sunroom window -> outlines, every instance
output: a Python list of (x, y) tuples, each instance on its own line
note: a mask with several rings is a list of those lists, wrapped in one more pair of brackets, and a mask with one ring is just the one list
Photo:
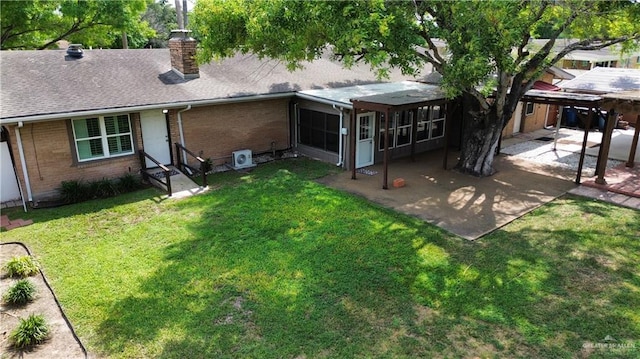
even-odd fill
[(73, 120), (72, 123), (77, 154), (79, 161), (86, 161), (105, 158), (115, 157), (134, 153), (133, 148), (133, 139), (129, 115), (115, 115)]
[(299, 109), (298, 132), (298, 143), (330, 152), (338, 153), (339, 135), (339, 116), (307, 109)]
[(431, 139), (439, 138), (444, 136), (445, 126), (445, 110), (444, 106), (436, 105), (431, 107)]
[(424, 107), (417, 110), (418, 119), (417, 126), (417, 132), (416, 134), (417, 138), (417, 142), (427, 141), (430, 137), (430, 121), (429, 107)]
[(444, 135), (444, 129), (446, 113), (444, 105), (434, 105), (425, 107), (419, 108), (417, 114), (418, 114), (417, 131), (417, 142), (421, 142), (445, 136)]
[(411, 144), (412, 140), (412, 136), (413, 112), (406, 111), (396, 113), (398, 120), (396, 121), (397, 125), (396, 147), (399, 147)]

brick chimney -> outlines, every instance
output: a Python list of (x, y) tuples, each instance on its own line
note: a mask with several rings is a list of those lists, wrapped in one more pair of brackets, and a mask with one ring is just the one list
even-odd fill
[(196, 53), (197, 41), (189, 36), (190, 30), (172, 30), (169, 42), (172, 69), (184, 79), (193, 79), (199, 77), (199, 68), (195, 58)]

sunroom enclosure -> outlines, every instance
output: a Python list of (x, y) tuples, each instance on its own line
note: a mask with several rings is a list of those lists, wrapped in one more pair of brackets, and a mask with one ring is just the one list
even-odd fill
[[(443, 137), (445, 150), (448, 145), (447, 129), (449, 128), (450, 111), (451, 107), (440, 88), (435, 87), (421, 90), (411, 90), (361, 97), (349, 100), (352, 104), (350, 138), (352, 144), (357, 144), (371, 137), (371, 129), (370, 122), (361, 120), (368, 114), (379, 114), (378, 148), (383, 154), (383, 176), (382, 189), (388, 189), (388, 167), (391, 151), (404, 151), (408, 148), (408, 153), (413, 160), (416, 153), (416, 147), (421, 142)], [(363, 159), (356, 157), (361, 155), (362, 148), (354, 145), (350, 147), (351, 164), (356, 164)], [(357, 166), (353, 165), (351, 179), (356, 180)]]

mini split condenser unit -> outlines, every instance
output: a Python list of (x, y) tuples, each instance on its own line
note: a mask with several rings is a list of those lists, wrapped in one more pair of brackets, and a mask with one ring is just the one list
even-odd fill
[(236, 169), (242, 169), (256, 166), (252, 162), (252, 151), (247, 149), (248, 150), (241, 150), (232, 152), (232, 167)]

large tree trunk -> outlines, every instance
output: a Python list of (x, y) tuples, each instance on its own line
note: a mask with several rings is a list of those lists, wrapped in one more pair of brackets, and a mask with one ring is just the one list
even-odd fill
[(503, 121), (498, 115), (496, 111), (495, 106), (491, 106), (489, 111), (482, 112), (476, 99), (470, 96), (463, 96), (464, 121), (461, 151), (460, 158), (455, 168), (462, 172), (476, 176), (483, 177), (489, 176), (494, 173), (493, 162), (496, 150), (503, 128)]

